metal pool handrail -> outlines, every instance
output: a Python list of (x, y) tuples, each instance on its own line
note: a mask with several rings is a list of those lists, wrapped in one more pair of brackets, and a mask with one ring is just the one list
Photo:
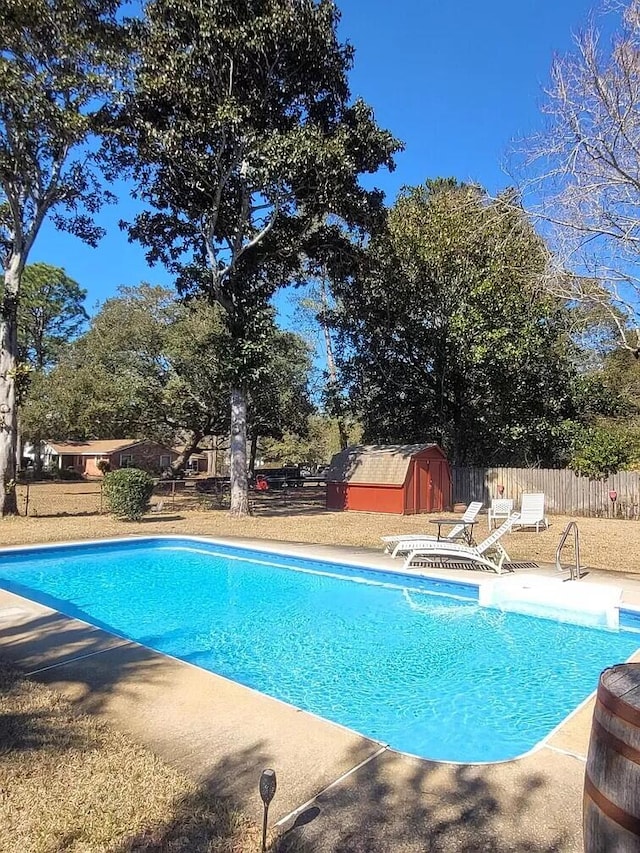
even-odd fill
[(574, 534), (575, 566), (571, 564), (569, 568), (571, 580), (579, 580), (581, 577), (580, 554), (579, 531), (578, 526), (576, 521), (570, 521), (567, 525), (562, 534), (555, 555), (556, 571), (563, 571), (560, 561), (560, 557), (563, 546), (564, 546), (570, 531), (573, 529)]

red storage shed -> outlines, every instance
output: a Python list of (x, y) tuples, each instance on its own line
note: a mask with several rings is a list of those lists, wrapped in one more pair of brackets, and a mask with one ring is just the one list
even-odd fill
[(328, 509), (371, 511), (404, 514), (441, 512), (449, 508), (451, 503), (451, 476), (449, 464), (443, 451), (437, 444), (415, 444), (411, 445), (379, 445), (350, 447), (334, 456), (326, 473), (327, 488), (326, 505)]

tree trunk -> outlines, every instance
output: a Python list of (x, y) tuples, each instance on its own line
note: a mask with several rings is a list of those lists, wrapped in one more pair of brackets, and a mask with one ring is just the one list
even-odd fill
[(18, 409), (17, 437), (16, 440), (16, 469), (18, 473), (20, 472), (22, 467), (23, 449), (22, 430), (21, 428), (20, 413)]
[(249, 464), (248, 468), (250, 476), (254, 477), (253, 476), (255, 472), (255, 463), (257, 452), (258, 434), (254, 433), (251, 439), (250, 451)]
[(337, 370), (336, 368), (330, 331), (327, 320), (327, 312), (329, 307), (325, 280), (323, 278), (320, 283), (320, 294), (322, 309), (320, 314), (320, 318), (325, 344), (325, 348), (329, 380), (332, 390), (332, 396), (334, 403), (334, 414), (336, 418), (339, 432), (340, 444), (341, 450), (345, 450), (348, 445), (348, 435), (344, 419), (342, 415), (341, 406), (339, 399)]
[(230, 446), (231, 456), (230, 485), (231, 489), (230, 516), (237, 518), (248, 516), (247, 443), (246, 408), (246, 396), (245, 391), (237, 388), (231, 390), (231, 417)]
[(17, 515), (17, 503), (15, 481), (16, 471), (17, 429), (18, 425), (15, 380), (15, 374), (17, 363), (17, 309), (21, 267), (20, 260), (14, 257), (5, 273), (5, 289), (0, 312), (0, 516)]
[(172, 464), (171, 469), (174, 475), (183, 468), (189, 460), (191, 456), (198, 448), (199, 443), (203, 437), (202, 432), (194, 432), (190, 440), (185, 445), (183, 450)]
[(34, 474), (37, 479), (41, 478), (43, 468), (42, 451), (42, 438), (40, 433), (35, 433), (32, 442), (34, 458)]
[(216, 477), (218, 468), (218, 436), (216, 435), (211, 437), (211, 447), (207, 454), (207, 475)]
[(344, 420), (341, 415), (337, 415), (337, 421), (339, 433), (340, 443), (341, 450), (345, 450), (348, 446), (349, 442)]

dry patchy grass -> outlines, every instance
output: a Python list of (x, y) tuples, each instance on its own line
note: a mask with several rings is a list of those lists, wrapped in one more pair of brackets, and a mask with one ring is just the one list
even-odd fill
[(76, 714), (66, 700), (46, 687), (22, 678), (14, 668), (0, 666), (0, 852), (5, 853), (144, 853), (235, 853), (258, 849), (259, 831), (235, 810), (163, 763), (159, 758), (93, 717)]
[[(120, 522), (100, 512), (100, 484), (94, 483), (35, 484), (30, 487), (29, 506), (30, 517), (5, 519), (0, 527), (3, 544), (8, 545), (148, 534), (189, 534), (213, 536), (244, 536), (274, 540), (380, 548), (380, 536), (390, 533), (436, 531), (428, 522), (428, 516), (392, 516), (380, 513), (338, 513), (325, 511), (323, 490), (311, 488), (292, 490), (287, 495), (277, 492), (255, 495), (255, 515), (242, 520), (232, 520), (226, 511), (209, 508), (212, 502), (196, 495), (193, 491), (162, 497), (164, 506), (161, 513), (150, 513), (139, 523)], [(640, 523), (632, 520), (592, 518), (579, 518), (583, 566), (608, 570), (640, 573)], [(506, 537), (506, 545), (513, 560), (522, 561), (552, 562), (560, 535), (569, 517), (551, 515), (549, 531), (516, 531)], [(476, 529), (476, 539), (481, 539), (486, 533), (486, 520), (482, 517)], [(24, 487), (21, 487), (21, 508), (24, 508)], [(571, 558), (568, 547), (564, 559)]]

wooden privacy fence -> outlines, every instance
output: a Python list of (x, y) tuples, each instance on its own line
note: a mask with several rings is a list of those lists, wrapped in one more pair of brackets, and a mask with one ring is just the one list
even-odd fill
[[(491, 499), (500, 497), (499, 485), (504, 486), (503, 497), (513, 499), (517, 509), (523, 492), (544, 492), (546, 499), (546, 510), (551, 513), (597, 517), (617, 517), (638, 519), (640, 515), (640, 471), (620, 472), (603, 480), (593, 480), (575, 475), (572, 471), (563, 469), (458, 467), (454, 466), (452, 470), (452, 502), (469, 502), (480, 499), (487, 506)], [(616, 492), (616, 500), (612, 501), (610, 495)]]

